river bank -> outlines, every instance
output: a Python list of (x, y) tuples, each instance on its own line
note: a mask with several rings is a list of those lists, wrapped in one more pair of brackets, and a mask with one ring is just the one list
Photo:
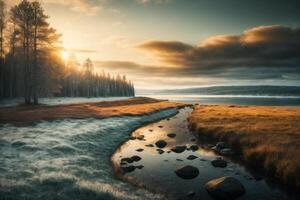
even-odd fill
[(212, 139), (217, 142), (224, 141), (228, 143), (234, 150), (236, 154), (240, 154), (243, 161), (252, 168), (264, 171), (270, 177), (280, 181), (286, 189), (299, 191), (300, 185), (300, 153), (300, 109), (296, 108), (264, 106), (222, 106), (218, 105), (212, 106), (205, 106), (199, 105), (194, 107), (194, 111), (189, 119), (189, 127), (196, 132), (200, 138), (206, 137)]
[(47, 121), (59, 120), (66, 119), (76, 119), (93, 118), (102, 119), (112, 117), (131, 116), (135, 116), (149, 114), (162, 110), (172, 108), (178, 108), (186, 106), (188, 104), (165, 101), (151, 98), (143, 97), (137, 97), (133, 98), (121, 100), (105, 101), (89, 103), (63, 104), (65, 105), (50, 105), (28, 106), (23, 105), (21, 106), (8, 107), (0, 108), (0, 124), (10, 123), (19, 126), (28, 125), (42, 120)]

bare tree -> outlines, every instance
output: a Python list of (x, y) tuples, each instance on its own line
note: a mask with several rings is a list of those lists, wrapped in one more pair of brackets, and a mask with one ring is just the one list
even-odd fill
[(3, 94), (4, 90), (4, 31), (6, 24), (6, 11), (5, 13), (6, 7), (5, 2), (2, 0), (0, 0), (0, 95)]

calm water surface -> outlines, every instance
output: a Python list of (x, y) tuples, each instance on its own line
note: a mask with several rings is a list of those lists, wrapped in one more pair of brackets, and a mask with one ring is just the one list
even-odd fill
[[(164, 194), (169, 199), (212, 199), (204, 188), (205, 183), (212, 179), (227, 176), (233, 176), (243, 183), (246, 189), (246, 194), (239, 199), (251, 199), (255, 200), (262, 199), (266, 200), (273, 199), (288, 199), (284, 193), (268, 184), (264, 178), (254, 176), (244, 167), (226, 158), (228, 164), (226, 168), (216, 168), (211, 165), (211, 161), (221, 156), (215, 154), (214, 152), (202, 146), (198, 151), (187, 150), (182, 153), (169, 152), (172, 147), (185, 145), (188, 147), (196, 143), (194, 135), (187, 129), (187, 118), (193, 109), (187, 108), (180, 111), (176, 116), (138, 129), (131, 134), (135, 137), (144, 136), (144, 140), (135, 139), (129, 140), (118, 148), (112, 157), (115, 167), (116, 172), (126, 180), (130, 182), (149, 189), (149, 190)], [(199, 174), (196, 178), (189, 180), (182, 179), (173, 172), (178, 168), (186, 165), (191, 165), (199, 169)], [(140, 156), (142, 160), (126, 165), (143, 166), (141, 169), (136, 169), (132, 172), (123, 174), (120, 169), (120, 163), (122, 158), (130, 157), (136, 155)], [(155, 145), (155, 142), (161, 139), (167, 141), (167, 146), (163, 149), (164, 153), (159, 154)], [(168, 138), (167, 133), (176, 133), (176, 138)], [(186, 159), (191, 155), (197, 156), (198, 158), (191, 160)], [(187, 194), (191, 192), (195, 192), (194, 197), (188, 197)], [(155, 147), (146, 147), (151, 143)], [(138, 152), (137, 149), (143, 149), (143, 152)]]
[(206, 105), (219, 104), (226, 104), (247, 105), (252, 105), (275, 106), (300, 106), (300, 97), (298, 96), (266, 96), (244, 95), (190, 95), (184, 94), (176, 95), (178, 94), (175, 94), (171, 95), (143, 95), (150, 97), (160, 99), (167, 99), (171, 101), (181, 102), (188, 103), (197, 103)]

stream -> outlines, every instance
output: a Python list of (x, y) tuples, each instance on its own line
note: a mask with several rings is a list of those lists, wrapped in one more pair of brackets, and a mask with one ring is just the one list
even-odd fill
[(164, 197), (160, 195), (154, 194), (142, 188), (138, 189), (123, 181), (116, 179), (113, 168), (111, 166), (110, 157), (120, 143), (124, 142), (130, 137), (130, 133), (137, 128), (145, 125), (168, 117), (173, 116), (177, 113), (178, 109), (169, 109), (141, 116), (129, 116), (109, 118), (100, 120), (92, 118), (82, 119), (69, 119), (50, 121), (39, 121), (32, 125), (24, 127), (18, 127), (8, 124), (0, 124), (0, 200), (70, 200), (68, 199), (77, 200), (96, 199), (107, 200), (160, 200)]
[[(193, 133), (189, 131), (187, 119), (192, 111), (191, 107), (180, 110), (178, 114), (174, 116), (140, 128), (133, 132), (131, 138), (120, 146), (115, 152), (111, 158), (117, 175), (123, 179), (135, 185), (163, 195), (169, 199), (212, 199), (204, 187), (207, 182), (213, 179), (228, 176), (234, 177), (242, 183), (246, 191), (239, 199), (256, 200), (261, 199), (265, 200), (276, 199), (289, 199), (286, 194), (274, 186), (268, 183), (266, 179), (261, 176), (257, 177), (248, 171), (244, 166), (225, 157), (218, 155), (208, 148), (199, 144)], [(199, 175), (191, 179), (183, 179), (176, 174), (174, 170), (187, 165), (195, 167), (199, 170)], [(212, 166), (211, 161), (221, 158), (227, 161), (227, 166), (223, 168)], [(188, 148), (179, 154), (170, 150), (177, 146), (185, 146)], [(159, 140), (163, 140), (168, 144), (162, 148), (157, 148), (155, 144)], [(191, 145), (199, 146), (198, 150), (191, 151)], [(135, 155), (134, 161), (127, 161)]]

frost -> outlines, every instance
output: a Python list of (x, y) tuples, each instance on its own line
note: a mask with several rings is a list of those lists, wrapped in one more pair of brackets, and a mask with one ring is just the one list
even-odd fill
[(110, 118), (101, 120), (97, 119), (71, 120), (59, 120), (51, 122), (41, 122), (33, 126), (27, 127), (17, 127), (10, 125), (5, 125), (0, 128), (0, 196), (5, 198), (14, 199), (85, 199), (89, 198), (102, 199), (162, 199), (162, 196), (155, 195), (143, 189), (138, 189), (116, 179), (110, 161), (110, 157), (119, 144), (129, 138), (132, 131), (146, 123), (158, 120), (173, 115), (177, 113), (177, 109), (169, 109), (160, 112), (145, 116), (126, 117)]

